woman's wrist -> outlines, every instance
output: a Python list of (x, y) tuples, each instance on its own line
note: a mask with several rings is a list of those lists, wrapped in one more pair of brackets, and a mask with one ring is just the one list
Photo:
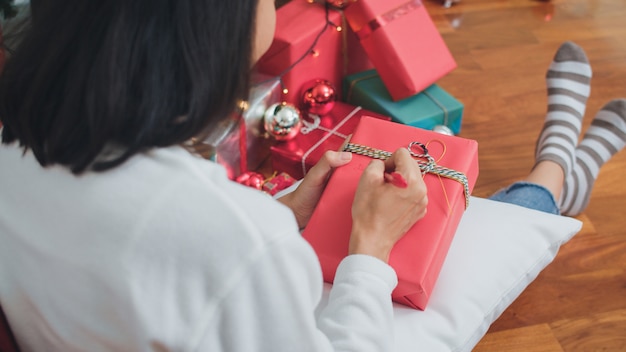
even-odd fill
[[(350, 239), (349, 248), (349, 254), (360, 254), (369, 255), (377, 258), (386, 263), (388, 263), (391, 250), (393, 246), (380, 242), (381, 236), (375, 233), (367, 234), (367, 232), (362, 230), (357, 229), (353, 227)], [(368, 228), (367, 231), (371, 232), (376, 231)]]
[(296, 220), (299, 228), (302, 229), (306, 225), (305, 221), (303, 217), (297, 210), (297, 208), (294, 203), (295, 201), (294, 192), (291, 192), (277, 199), (279, 202), (291, 209), (292, 213), (293, 213)]

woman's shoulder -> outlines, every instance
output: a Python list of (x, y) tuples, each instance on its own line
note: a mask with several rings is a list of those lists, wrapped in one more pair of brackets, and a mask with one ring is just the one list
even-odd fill
[[(24, 153), (17, 145), (2, 145), (0, 149), (0, 161), (3, 165), (0, 175), (7, 187), (0, 190), (0, 195), (6, 193), (6, 200), (15, 197), (41, 199), (35, 204), (52, 217), (57, 215), (72, 214), (76, 220), (85, 219), (85, 228), (97, 227), (124, 241), (124, 233), (132, 232), (134, 237), (175, 236), (181, 239), (186, 236), (193, 240), (215, 236), (222, 242), (220, 236), (233, 239), (255, 241), (273, 241), (274, 237), (298, 232), (297, 226), (290, 210), (264, 193), (229, 180), (222, 166), (192, 154), (182, 147), (159, 148), (136, 155), (117, 167), (103, 172), (89, 172), (76, 176), (62, 166), (40, 167), (31, 152)], [(15, 212), (24, 212), (28, 210), (14, 208)]]
[(157, 222), (164, 223), (172, 222), (172, 226), (180, 220), (175, 226), (188, 229), (190, 233), (199, 232), (203, 233), (228, 234), (229, 238), (247, 241), (273, 242), (279, 236), (298, 234), (298, 229), (292, 211), (265, 193), (239, 184), (228, 179), (225, 170), (222, 166), (191, 154), (181, 148), (172, 148), (167, 150), (160, 151), (150, 157), (158, 164), (147, 167), (155, 169), (147, 173), (158, 178), (152, 181), (162, 197), (154, 197), (155, 209), (152, 215)]

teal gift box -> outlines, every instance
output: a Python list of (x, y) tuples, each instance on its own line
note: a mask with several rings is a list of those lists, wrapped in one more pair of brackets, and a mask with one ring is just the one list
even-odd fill
[(451, 129), (456, 136), (460, 131), (464, 105), (437, 85), (433, 84), (418, 94), (398, 101), (393, 101), (382, 80), (375, 70), (368, 70), (351, 75), (346, 76), (343, 82), (343, 94), (347, 103), (391, 117), (393, 121), (408, 125), (425, 129), (432, 130), (438, 125), (444, 125)]

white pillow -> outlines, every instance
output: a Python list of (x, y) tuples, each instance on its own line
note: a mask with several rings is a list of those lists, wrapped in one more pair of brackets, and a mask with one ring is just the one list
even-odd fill
[[(480, 198), (472, 197), (470, 206), (464, 214), (445, 261), (426, 310), (420, 311), (394, 303), (396, 334), (396, 352), (435, 351), (471, 351), (487, 331), (492, 322), (502, 313), (554, 258), (560, 246), (580, 230), (582, 223), (576, 219), (553, 215), (513, 205)], [(322, 305), (326, 304), (330, 285), (326, 284)]]

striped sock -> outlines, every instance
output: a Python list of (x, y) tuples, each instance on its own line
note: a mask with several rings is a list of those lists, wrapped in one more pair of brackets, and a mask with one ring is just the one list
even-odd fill
[(588, 204), (591, 192), (601, 167), (615, 154), (624, 148), (626, 141), (626, 99), (615, 99), (606, 104), (597, 114), (576, 150), (576, 161), (572, 172), (567, 176), (563, 188), (560, 207), (562, 214), (572, 216), (580, 214)]
[(580, 47), (571, 42), (564, 42), (557, 51), (546, 75), (548, 99), (548, 112), (541, 132), (537, 141), (535, 155), (535, 165), (542, 161), (549, 160), (559, 164), (564, 171), (564, 175), (568, 175), (571, 171), (574, 160), (574, 154), (579, 137), (587, 100), (590, 93), (591, 68), (585, 53)]

